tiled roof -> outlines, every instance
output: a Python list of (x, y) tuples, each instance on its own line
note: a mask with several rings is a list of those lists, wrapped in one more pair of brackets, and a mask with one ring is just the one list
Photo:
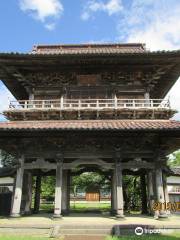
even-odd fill
[(28, 58), (44, 56), (54, 57), (58, 57), (71, 56), (77, 57), (84, 56), (82, 57), (88, 56), (86, 57), (95, 56), (129, 56), (135, 55), (135, 57), (140, 56), (163, 56), (164, 58), (164, 55), (171, 56), (175, 56), (179, 57), (180, 55), (180, 49), (174, 50), (165, 50), (151, 51), (145, 48), (145, 44), (132, 44), (128, 43), (130, 44), (105, 44), (101, 45), (97, 44), (93, 44), (71, 45), (34, 45), (33, 50), (27, 53), (15, 52), (2, 52), (0, 53), (0, 57), (26, 57)]
[(141, 53), (146, 52), (145, 45), (143, 44), (132, 44), (128, 43), (130, 44), (88, 44), (68, 45), (38, 45), (34, 46), (32, 53), (35, 54), (63, 54), (61, 55), (70, 54), (109, 54), (128, 53)]
[(179, 56), (180, 52), (180, 49), (174, 50), (165, 50), (151, 51), (147, 49), (145, 44), (141, 43), (115, 43), (111, 44), (69, 44), (47, 45), (34, 45), (33, 50), (27, 53), (14, 52), (8, 53), (10, 52), (1, 52), (0, 55), (1, 57), (6, 56), (14, 56), (29, 57), (40, 55), (50, 55), (54, 56), (58, 55), (63, 57), (64, 56), (68, 55), (73, 56), (93, 56), (104, 55), (102, 56), (111, 55), (123, 55), (121, 56), (128, 55), (145, 55), (149, 56), (149, 55), (153, 56), (160, 55), (169, 55), (169, 56), (173, 55)]
[(0, 168), (0, 179), (2, 177), (6, 177), (13, 176), (16, 172), (16, 168), (10, 167), (2, 167), (4, 168)]
[(41, 130), (94, 130), (102, 131), (103, 130), (126, 131), (153, 130), (157, 131), (166, 130), (180, 130), (180, 121), (164, 120), (60, 120), (58, 121), (16, 121), (6, 122), (0, 123), (0, 131), (19, 131), (28, 130), (32, 131)]

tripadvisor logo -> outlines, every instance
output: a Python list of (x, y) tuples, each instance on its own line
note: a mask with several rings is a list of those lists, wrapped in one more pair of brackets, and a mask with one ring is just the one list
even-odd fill
[(136, 227), (135, 230), (135, 234), (139, 236), (143, 234), (143, 232), (144, 232), (142, 227)]
[(151, 229), (148, 229), (144, 228), (144, 229), (141, 227), (136, 227), (135, 230), (135, 234), (139, 236), (143, 234), (159, 234), (163, 232), (169, 232), (168, 229), (153, 229), (155, 228)]

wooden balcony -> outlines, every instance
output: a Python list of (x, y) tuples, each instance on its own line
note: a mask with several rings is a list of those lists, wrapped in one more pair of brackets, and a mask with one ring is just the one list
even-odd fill
[(170, 109), (170, 104), (169, 100), (157, 99), (151, 99), (147, 100), (143, 99), (116, 99), (118, 98), (110, 99), (65, 99), (61, 98), (60, 100), (31, 100), (15, 101), (11, 101), (9, 105), (9, 109), (12, 110), (14, 109), (19, 110), (42, 109), (52, 109), (67, 110), (71, 109), (76, 110), (86, 110), (84, 109), (90, 110), (115, 109), (124, 109), (122, 108), (137, 109), (143, 108), (150, 109)]
[[(159, 99), (120, 99), (116, 98), (112, 99), (68, 99), (62, 98), (55, 100), (31, 100), (11, 101), (9, 105), (9, 109), (4, 112), (5, 116), (10, 119), (36, 119), (46, 118), (49, 119), (57, 119), (57, 114), (59, 119), (70, 119), (83, 118), (83, 119), (108, 118), (108, 119), (113, 117), (120, 118), (168, 118), (170, 113), (172, 116), (172, 112), (169, 100)], [(153, 117), (149, 115), (149, 113), (153, 114)], [(146, 117), (142, 116), (142, 115), (146, 114)]]

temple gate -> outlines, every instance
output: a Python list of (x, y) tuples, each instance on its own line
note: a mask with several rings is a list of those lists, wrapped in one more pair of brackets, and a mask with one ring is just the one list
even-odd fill
[[(54, 217), (60, 217), (64, 214), (69, 212), (69, 182), (71, 171), (77, 167), (99, 168), (103, 171), (108, 171), (111, 177), (112, 187), (111, 212), (118, 217), (124, 217), (124, 205), (122, 175), (129, 174), (141, 176), (142, 200), (142, 213), (152, 213), (152, 206), (154, 201), (162, 203), (169, 201), (166, 189), (165, 179), (168, 172), (167, 161), (167, 155), (178, 149), (180, 145), (180, 122), (169, 120), (176, 111), (171, 108), (169, 99), (164, 98), (170, 88), (180, 76), (180, 51), (166, 52), (148, 52), (143, 44), (89, 44), (85, 45), (75, 45), (35, 46), (29, 54), (11, 53), (0, 53), (0, 78), (12, 93), (17, 100), (11, 101), (8, 109), (3, 113), (9, 121), (0, 124), (0, 148), (13, 155), (16, 159), (16, 163), (13, 167), (16, 172), (11, 212), (11, 217), (17, 217), (21, 214), (27, 214), (31, 213), (32, 189), (32, 176), (36, 176), (36, 187), (34, 207), (35, 212), (39, 211), (41, 175), (56, 175)], [(157, 217), (167, 217), (167, 212), (162, 210), (155, 213)]]

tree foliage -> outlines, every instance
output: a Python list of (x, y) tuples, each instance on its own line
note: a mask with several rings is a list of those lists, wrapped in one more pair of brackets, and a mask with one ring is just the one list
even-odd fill
[(174, 152), (174, 153), (170, 155), (168, 162), (169, 166), (172, 167), (180, 167), (180, 151), (178, 151)]
[(16, 164), (16, 160), (15, 157), (3, 150), (0, 150), (0, 158), (2, 166), (5, 167), (14, 166), (12, 165)]
[(75, 196), (76, 196), (78, 190), (84, 192), (85, 192), (89, 189), (96, 189), (94, 188), (103, 189), (110, 189), (110, 182), (106, 177), (105, 175), (93, 172), (86, 172), (79, 175), (73, 177), (72, 180), (72, 190)]
[(49, 199), (53, 199), (55, 194), (55, 185), (56, 179), (55, 181), (55, 176), (44, 176), (46, 177), (42, 177), (41, 188), (41, 196), (42, 198), (46, 198), (47, 200)]
[(125, 204), (125, 209), (126, 211), (135, 210), (139, 210), (141, 205), (141, 192), (140, 177), (138, 176), (127, 175), (123, 176), (123, 192)]

